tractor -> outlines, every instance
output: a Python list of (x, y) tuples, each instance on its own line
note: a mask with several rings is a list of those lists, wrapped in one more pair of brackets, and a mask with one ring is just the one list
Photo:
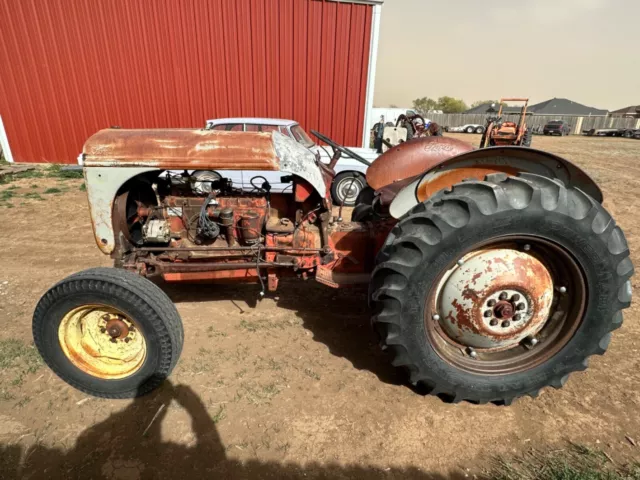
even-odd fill
[[(486, 126), (480, 144), (480, 148), (484, 148), (490, 146), (517, 146), (530, 147), (532, 139), (532, 131), (527, 126), (526, 120), (527, 114), (528, 98), (504, 98), (500, 100), (497, 115), (488, 115), (486, 121)], [(525, 102), (521, 109), (518, 122), (503, 121), (502, 116), (505, 102)], [(491, 109), (493, 110), (494, 104)]]
[[(280, 279), (314, 279), (332, 289), (368, 285), (373, 327), (394, 366), (401, 368), (417, 392), (435, 395), (446, 401), (507, 404), (524, 395), (536, 396), (543, 387), (561, 387), (571, 372), (585, 370), (589, 356), (605, 353), (613, 331), (622, 324), (622, 310), (630, 306), (633, 268), (624, 234), (602, 204), (603, 194), (592, 178), (570, 161), (543, 151), (513, 146), (476, 149), (461, 140), (438, 136), (418, 137), (394, 147), (376, 159), (367, 172), (368, 192), (364, 192), (349, 221), (343, 219), (341, 206), (333, 206), (330, 191), (335, 165), (343, 155), (362, 160), (356, 153), (320, 133), (311, 132), (333, 151), (328, 166), (298, 142), (278, 132), (265, 133), (178, 129), (138, 130), (105, 128), (88, 139), (81, 154), (94, 236), (99, 250), (113, 259), (115, 268), (93, 268), (64, 278), (41, 297), (33, 316), (34, 343), (47, 364), (63, 380), (81, 391), (98, 397), (125, 398), (146, 394), (159, 386), (177, 364), (185, 340), (181, 318), (159, 282), (199, 282), (197, 288), (215, 288), (217, 282), (255, 283), (260, 295), (277, 290)], [(237, 188), (228, 178), (212, 178), (207, 189), (190, 172), (202, 170), (252, 170), (251, 189)], [(275, 193), (259, 171), (279, 171), (291, 190)]]

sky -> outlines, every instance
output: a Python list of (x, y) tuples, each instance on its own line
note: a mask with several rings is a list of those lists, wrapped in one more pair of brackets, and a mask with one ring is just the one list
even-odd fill
[(445, 95), (461, 98), (469, 104), (476, 100), (497, 99), (501, 97), (528, 97), (535, 103), (555, 97), (565, 98), (597, 108), (613, 110), (640, 103), (640, 0), (385, 0), (382, 10), (374, 105), (380, 107), (397, 106), (410, 108), (413, 99), (425, 96), (435, 98)]

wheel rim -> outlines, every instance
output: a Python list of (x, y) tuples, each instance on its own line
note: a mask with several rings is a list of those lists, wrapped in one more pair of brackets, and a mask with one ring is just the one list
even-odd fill
[(341, 202), (346, 203), (355, 203), (356, 199), (360, 192), (361, 188), (360, 184), (357, 179), (352, 178), (354, 177), (350, 177), (341, 180), (338, 185), (336, 189), (339, 198)]
[(583, 273), (571, 255), (558, 245), (537, 237), (504, 238), (478, 245), (463, 255), (440, 276), (427, 300), (425, 311), (426, 335), (439, 356), (451, 364), (469, 372), (492, 375), (521, 372), (535, 367), (546, 361), (563, 348), (572, 337), (582, 320), (587, 294)]
[(118, 379), (130, 376), (138, 371), (142, 366), (146, 357), (146, 342), (142, 333), (126, 315), (114, 308), (101, 305), (86, 305), (75, 308), (64, 316), (58, 330), (58, 336), (60, 345), (64, 354), (71, 363), (84, 372), (95, 377), (106, 379)]

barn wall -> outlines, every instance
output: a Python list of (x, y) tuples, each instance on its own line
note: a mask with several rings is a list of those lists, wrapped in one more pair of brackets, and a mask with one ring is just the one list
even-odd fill
[(362, 140), (373, 6), (320, 0), (187, 0), (0, 0), (0, 16), (3, 20), (0, 41), (0, 110), (15, 162), (75, 162), (87, 137), (101, 128), (116, 125), (126, 128), (202, 127), (208, 118), (233, 116), (287, 117), (298, 121), (307, 129), (316, 129), (346, 145), (359, 145)]

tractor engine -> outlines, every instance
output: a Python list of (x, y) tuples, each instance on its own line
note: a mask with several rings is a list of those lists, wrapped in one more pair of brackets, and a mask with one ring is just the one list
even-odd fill
[[(288, 267), (289, 271), (303, 275), (320, 263), (323, 249), (322, 232), (322, 221), (329, 221), (325, 201), (304, 180), (291, 176), (282, 178), (290, 182), (293, 193), (271, 193), (271, 186), (264, 177), (257, 176), (252, 179), (253, 190), (247, 191), (235, 187), (230, 180), (222, 178), (208, 182), (198, 181), (186, 173), (179, 175), (160, 176), (147, 182), (140, 182), (117, 197), (114, 208), (116, 227), (123, 240), (114, 253), (117, 262), (125, 268), (147, 275), (162, 275), (167, 281), (194, 280), (261, 280), (260, 271), (261, 267), (270, 272), (277, 267)], [(277, 276), (269, 276), (269, 281), (277, 283)]]

